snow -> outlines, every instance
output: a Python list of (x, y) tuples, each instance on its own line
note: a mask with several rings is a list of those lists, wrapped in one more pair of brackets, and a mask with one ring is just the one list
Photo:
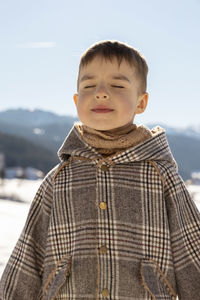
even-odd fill
[(1, 242), (0, 247), (0, 275), (1, 275), (11, 253), (23, 228), (26, 219), (27, 213), (28, 215), (29, 204), (27, 203), (22, 203), (0, 199), (0, 238)]
[(16, 201), (25, 202), (30, 203), (32, 200), (38, 188), (42, 181), (41, 179), (37, 180), (17, 179), (4, 179), (3, 184), (1, 181), (0, 184), (0, 198), (7, 199), (12, 199)]
[(200, 212), (200, 185), (188, 185), (187, 188), (190, 194), (196, 205)]
[[(32, 200), (42, 180), (26, 180), (14, 179), (10, 180), (5, 178), (3, 185), (0, 181), (0, 242), (0, 277), (2, 272), (17, 241), (25, 223), (29, 208)], [(15, 201), (11, 201), (7, 199), (15, 199)]]
[(34, 134), (39, 135), (44, 135), (45, 134), (45, 130), (40, 128), (34, 128), (33, 131)]
[[(42, 180), (35, 180), (5, 179), (3, 185), (2, 185), (0, 181), (0, 242), (0, 277), (2, 273), (14, 247), (19, 237), (25, 223), (30, 206), (33, 198)], [(200, 185), (187, 185), (188, 190), (195, 202), (200, 211)], [(9, 199), (15, 199), (15, 201), (7, 200)]]

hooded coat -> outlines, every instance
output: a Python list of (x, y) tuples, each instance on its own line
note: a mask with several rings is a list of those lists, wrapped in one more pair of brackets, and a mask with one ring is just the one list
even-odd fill
[(188, 192), (182, 179), (178, 173), (177, 166), (169, 147), (164, 129), (157, 127), (151, 130), (152, 137), (135, 146), (105, 158), (82, 139), (76, 127), (73, 126), (58, 153), (61, 163), (48, 173), (39, 188), (32, 202), (24, 228), (13, 251), (2, 276), (0, 288), (0, 300), (35, 300), (39, 299), (48, 300), (56, 299), (79, 300), (100, 299), (125, 300), (176, 299), (177, 294), (180, 300), (200, 300), (200, 250), (199, 239), (200, 217), (199, 212)]

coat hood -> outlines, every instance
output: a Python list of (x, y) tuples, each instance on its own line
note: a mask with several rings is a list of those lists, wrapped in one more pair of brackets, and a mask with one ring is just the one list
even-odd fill
[[(151, 132), (151, 137), (146, 140), (145, 141), (127, 149), (114, 154), (106, 158), (106, 161), (111, 160), (115, 163), (136, 162), (148, 160), (155, 161), (165, 161), (174, 166), (178, 172), (178, 167), (176, 162), (173, 156), (168, 143), (165, 129), (159, 126), (154, 127), (150, 130), (147, 126), (141, 125), (146, 129)], [(85, 142), (82, 138), (77, 128), (74, 124), (63, 143), (58, 152), (58, 156), (61, 162), (68, 160), (70, 156), (77, 156), (82, 157), (89, 160), (94, 159), (100, 160), (104, 161), (105, 159), (96, 149)]]

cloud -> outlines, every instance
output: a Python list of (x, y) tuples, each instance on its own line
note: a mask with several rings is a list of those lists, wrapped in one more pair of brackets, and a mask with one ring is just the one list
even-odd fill
[(19, 48), (52, 48), (56, 47), (56, 43), (54, 42), (30, 42), (32, 43), (17, 44), (16, 47)]

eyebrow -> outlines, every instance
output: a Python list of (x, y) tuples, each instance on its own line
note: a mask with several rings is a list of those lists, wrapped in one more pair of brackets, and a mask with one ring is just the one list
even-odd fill
[[(127, 77), (122, 74), (116, 74), (118, 75), (114, 75), (113, 74), (112, 79), (119, 80), (121, 80), (126, 81), (130, 83), (130, 81)], [(87, 80), (93, 79), (97, 78), (95, 76), (91, 75), (84, 75), (80, 80), (80, 82)]]

